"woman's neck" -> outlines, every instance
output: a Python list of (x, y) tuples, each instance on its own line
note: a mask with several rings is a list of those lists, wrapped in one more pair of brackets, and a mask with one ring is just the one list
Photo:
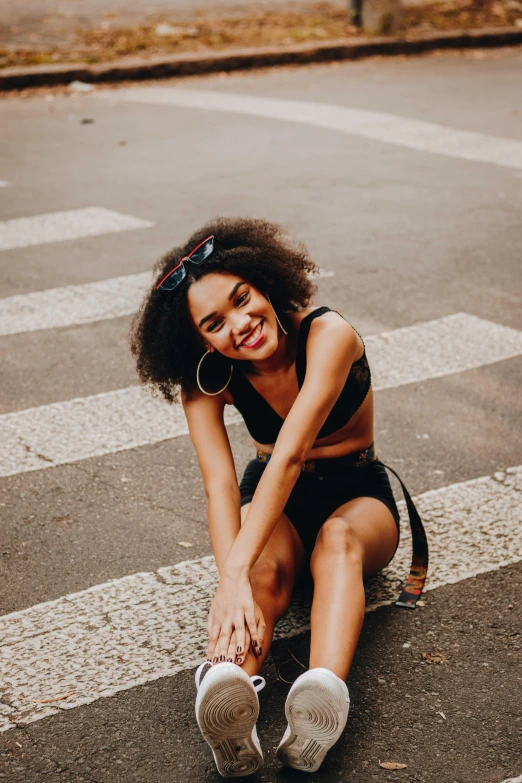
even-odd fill
[(258, 376), (265, 376), (274, 375), (283, 371), (288, 371), (295, 361), (296, 356), (297, 338), (297, 334), (292, 331), (286, 335), (280, 334), (277, 350), (268, 358), (259, 362), (250, 362), (249, 368), (252, 373)]

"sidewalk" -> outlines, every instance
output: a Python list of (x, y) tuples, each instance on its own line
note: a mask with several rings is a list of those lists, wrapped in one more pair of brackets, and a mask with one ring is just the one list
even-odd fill
[[(185, 0), (149, 0), (145, 3), (141, 0), (54, 0), (0, 0), (0, 47), (27, 47), (32, 48), (68, 45), (73, 43), (77, 29), (86, 30), (129, 27), (162, 21), (189, 22), (206, 15), (221, 17), (234, 16), (244, 17), (257, 12), (277, 11), (282, 12), (287, 11), (302, 12), (321, 5), (346, 12), (348, 0), (266, 0)], [(404, 0), (403, 5), (408, 6), (426, 5), (434, 0)]]

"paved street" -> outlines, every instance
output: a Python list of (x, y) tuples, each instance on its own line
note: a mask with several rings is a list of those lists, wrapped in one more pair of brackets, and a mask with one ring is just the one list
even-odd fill
[[(402, 780), (411, 783), (501, 783), (522, 780), (522, 560), (521, 357), (522, 53), (520, 49), (397, 58), (99, 89), (83, 95), (44, 94), (0, 100), (5, 139), (0, 150), (0, 654), (0, 783), (169, 783), (182, 780), (215, 783), (220, 779), (194, 720), (193, 672), (204, 651), (206, 613), (216, 582), (199, 471), (182, 413), (140, 390), (125, 338), (156, 259), (210, 216), (246, 214), (280, 221), (307, 244), (321, 270), (316, 301), (341, 311), (365, 337), (376, 393), (376, 444), (380, 458), (397, 469), (418, 501), (430, 542), (430, 575), (424, 602), (413, 614), (393, 606), (411, 556), (407, 515), (401, 502), (402, 541), (394, 562), (368, 586), (368, 613), (349, 684), (352, 703), (347, 730), (310, 782), (347, 783)], [(304, 775), (278, 767), (274, 752), (283, 731), (287, 685), (300, 671), (290, 654), (307, 663), (307, 597), (299, 595), (276, 631), (258, 726), (267, 764), (252, 782), (303, 781)], [(239, 474), (253, 453), (247, 432), (231, 409), (226, 420)], [(379, 767), (385, 761), (407, 765), (398, 772)]]

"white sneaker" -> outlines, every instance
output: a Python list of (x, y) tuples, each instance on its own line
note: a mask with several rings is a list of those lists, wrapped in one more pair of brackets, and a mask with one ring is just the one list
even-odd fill
[(265, 685), (265, 679), (259, 676), (249, 677), (238, 664), (226, 662), (215, 664), (207, 671), (202, 681), (203, 668), (209, 664), (205, 661), (196, 671), (196, 685), (198, 692), (196, 702), (196, 718), (204, 738), (211, 748), (218, 771), (223, 778), (239, 777), (255, 773), (263, 764), (263, 756), (255, 725), (259, 714), (259, 702), (257, 694)]
[(285, 707), (285, 712), (288, 722), (288, 726), (277, 750), (277, 756), (283, 764), (302, 771), (313, 772), (318, 770), (326, 754), (339, 738), (343, 731), (347, 721), (350, 701), (347, 685), (331, 671), (324, 668), (315, 668), (305, 672), (297, 678), (289, 691)]

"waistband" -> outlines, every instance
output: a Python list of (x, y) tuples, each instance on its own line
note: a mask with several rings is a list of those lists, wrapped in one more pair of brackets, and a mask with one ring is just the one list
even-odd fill
[[(373, 443), (363, 451), (356, 452), (338, 457), (310, 460), (305, 461), (302, 465), (301, 472), (308, 473), (314, 473), (318, 475), (334, 474), (343, 472), (346, 468), (351, 467), (361, 468), (377, 460), (374, 444)], [(271, 457), (269, 453), (258, 451), (256, 456), (256, 460), (261, 463), (268, 463)]]

